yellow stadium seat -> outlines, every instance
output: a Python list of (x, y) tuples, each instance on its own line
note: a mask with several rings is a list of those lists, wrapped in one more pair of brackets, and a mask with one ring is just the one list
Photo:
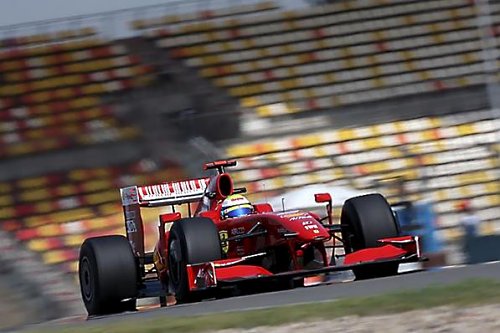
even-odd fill
[(0, 206), (9, 206), (13, 204), (13, 200), (11, 196), (12, 195), (1, 195), (0, 198)]
[(25, 202), (29, 202), (41, 200), (45, 199), (50, 197), (50, 193), (48, 189), (46, 188), (41, 188), (39, 189), (32, 189), (25, 191), (21, 192), (19, 196), (20, 196), (21, 201)]
[(85, 240), (85, 239), (84, 235), (71, 235), (64, 237), (64, 244), (69, 247), (79, 247)]
[(53, 205), (51, 201), (45, 201), (41, 202), (35, 203), (35, 209), (36, 213), (41, 214), (50, 212), (54, 210), (54, 209)]
[(56, 188), (58, 195), (63, 196), (69, 196), (74, 195), (78, 193), (78, 188), (76, 185), (72, 184), (64, 184), (66, 185), (61, 185)]
[(103, 215), (107, 215), (116, 214), (122, 211), (121, 206), (121, 205), (117, 203), (107, 203), (109, 204), (104, 204), (99, 206), (98, 208), (99, 212)]
[(260, 102), (258, 98), (252, 97), (249, 97), (241, 99), (241, 106), (244, 107), (249, 108), (254, 107), (260, 104)]
[(40, 177), (30, 178), (21, 179), (16, 182), (16, 186), (23, 189), (28, 188), (32, 188), (36, 187), (45, 186), (48, 182), (48, 178), (43, 176)]
[(295, 139), (295, 143), (299, 146), (297, 147), (303, 147), (317, 145), (321, 143), (320, 138), (320, 137), (314, 134), (309, 134), (311, 135), (306, 135), (298, 137), (296, 141)]
[(46, 251), (49, 249), (49, 245), (46, 239), (36, 239), (28, 242), (28, 248), (33, 251), (40, 252)]
[(95, 215), (91, 208), (78, 208), (76, 209), (69, 210), (67, 211), (63, 211), (57, 212), (50, 214), (51, 218), (58, 223), (64, 223), (70, 221), (85, 219), (89, 218)]
[(488, 235), (492, 235), (496, 233), (496, 229), (494, 223), (489, 221), (487, 222), (482, 222), (480, 225), (480, 235), (484, 235), (484, 236)]
[(235, 158), (248, 155), (252, 155), (254, 151), (253, 147), (248, 145), (239, 145), (237, 146), (233, 146), (228, 148), (227, 152), (229, 157)]
[(66, 259), (64, 255), (64, 251), (57, 250), (55, 251), (51, 251), (47, 252), (42, 255), (43, 262), (47, 264), (57, 264), (65, 261)]
[(9, 219), (15, 216), (16, 212), (15, 212), (14, 208), (10, 207), (1, 207), (0, 210), (0, 219)]
[(102, 203), (111, 202), (115, 202), (120, 200), (118, 191), (113, 189), (114, 190), (110, 190), (93, 194), (89, 194), (85, 195), (85, 199), (88, 204), (93, 205), (97, 205)]
[[(86, 192), (91, 192), (101, 190), (108, 189), (112, 187), (112, 182), (108, 179), (94, 179), (96, 180), (91, 180), (84, 183), (82, 185)], [(105, 175), (100, 175), (100, 177), (108, 177)]]
[(491, 182), (485, 184), (485, 188), (487, 193), (500, 193), (500, 184), (498, 180)]
[(7, 193), (11, 191), (12, 190), (12, 186), (8, 183), (2, 182), (0, 184), (0, 193)]
[(49, 225), (44, 225), (37, 228), (38, 234), (42, 237), (51, 237), (56, 236), (60, 233), (60, 229), (58, 225), (47, 224)]

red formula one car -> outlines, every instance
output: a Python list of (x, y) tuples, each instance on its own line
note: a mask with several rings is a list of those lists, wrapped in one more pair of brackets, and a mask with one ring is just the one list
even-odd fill
[[(343, 205), (340, 223), (332, 224), (332, 200), (329, 193), (315, 194), (316, 203), (326, 203), (326, 216), (321, 218), (315, 213), (297, 210), (276, 211), (267, 203), (251, 205), (241, 194), (245, 192), (245, 188), (234, 188), (232, 178), (223, 169), (236, 165), (236, 161), (218, 161), (205, 164), (205, 168), (218, 170), (212, 177), (170, 182), (156, 185), (121, 188), (127, 237), (113, 236), (90, 238), (83, 243), (80, 251), (79, 274), (82, 297), (89, 315), (98, 315), (135, 309), (137, 298), (159, 297), (163, 306), (167, 295), (174, 295), (178, 302), (194, 301), (206, 297), (215, 297), (224, 291), (258, 285), (294, 286), (302, 284), (305, 278), (340, 270), (352, 270), (357, 279), (362, 279), (397, 274), (399, 263), (422, 260), (418, 237), (400, 235), (400, 228), (390, 206), (381, 194), (372, 194), (351, 198)], [(145, 253), (144, 237), (141, 207), (171, 206), (171, 212), (159, 216), (159, 238), (153, 253)], [(328, 247), (344, 248), (344, 259), (342, 265), (336, 265)], [(179, 205), (186, 205), (187, 217), (176, 211)], [(167, 232), (166, 224), (172, 225)]]

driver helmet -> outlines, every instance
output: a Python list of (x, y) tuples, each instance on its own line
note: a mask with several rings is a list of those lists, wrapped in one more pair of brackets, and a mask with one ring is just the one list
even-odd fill
[(253, 213), (254, 209), (249, 200), (242, 195), (238, 194), (234, 194), (226, 197), (222, 203), (221, 212), (221, 219), (232, 218), (247, 215)]

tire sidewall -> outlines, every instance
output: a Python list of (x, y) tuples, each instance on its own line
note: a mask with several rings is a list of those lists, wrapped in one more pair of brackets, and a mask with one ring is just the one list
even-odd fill
[(352, 198), (346, 201), (342, 209), (341, 218), (341, 224), (347, 226), (342, 228), (342, 235), (346, 244), (346, 253), (348, 253), (370, 247), (376, 247), (381, 245), (377, 240), (382, 238), (397, 237), (400, 233), (397, 221), (387, 201), (381, 194), (374, 193)]
[[(189, 284), (186, 265), (213, 261), (222, 259), (222, 251), (217, 227), (211, 220), (207, 218), (196, 217), (183, 219), (175, 221), (170, 231), (168, 248), (169, 250), (169, 264), (171, 268), (169, 272), (170, 284), (176, 296), (178, 302), (187, 302), (198, 299), (195, 295), (189, 291)], [(177, 255), (180, 256), (180, 264), (178, 268), (173, 268), (172, 246), (177, 247)], [(178, 280), (172, 275), (178, 273)], [(179, 244), (172, 245), (176, 240)]]
[[(342, 233), (346, 254), (367, 248), (383, 246), (377, 241), (382, 238), (388, 238), (400, 236), (400, 229), (397, 221), (387, 200), (381, 194), (376, 193), (352, 198), (346, 201), (342, 209), (341, 217)], [(365, 267), (356, 267), (352, 269), (357, 280), (388, 276), (397, 274), (399, 263), (382, 263)]]
[[(79, 261), (79, 270), (80, 286), (82, 298), (89, 315), (98, 315), (119, 312), (131, 309), (130, 302), (125, 307), (123, 300), (128, 299), (133, 299), (137, 297), (138, 273), (138, 269), (135, 257), (132, 252), (129, 242), (125, 237), (117, 235), (112, 236), (97, 237), (88, 239), (82, 244)], [(84, 282), (85, 277), (90, 281), (90, 285)]]
[[(100, 299), (99, 274), (96, 263), (96, 258), (88, 242), (84, 242), (80, 251), (79, 268), (80, 289), (82, 295), (82, 299), (87, 310), (90, 315), (101, 312), (101, 308), (97, 300)], [(81, 283), (85, 279), (89, 279), (89, 283), (88, 290), (85, 290), (85, 283)], [(88, 276), (84, 275), (88, 274)]]
[[(189, 291), (187, 272), (186, 268), (187, 264), (186, 255), (186, 249), (184, 233), (182, 231), (178, 231), (179, 228), (175, 228), (175, 221), (174, 225), (170, 231), (168, 248), (169, 250), (169, 254), (168, 263), (171, 268), (169, 272), (169, 280), (177, 299), (180, 300), (186, 299)], [(172, 252), (175, 245), (177, 253), (181, 260), (178, 262), (172, 258)], [(176, 241), (179, 243), (174, 245), (174, 241)]]

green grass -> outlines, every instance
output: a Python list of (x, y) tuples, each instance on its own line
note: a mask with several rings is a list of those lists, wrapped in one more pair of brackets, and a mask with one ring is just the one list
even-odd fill
[(329, 302), (281, 307), (240, 312), (233, 312), (181, 318), (177, 317), (164, 317), (160, 314), (152, 319), (138, 319), (131, 316), (118, 323), (102, 324), (93, 321), (90, 325), (80, 325), (80, 327), (68, 326), (48, 329), (44, 332), (89, 332), (130, 333), (143, 332), (147, 333), (166, 332), (196, 332), (232, 328), (248, 328), (260, 326), (273, 326), (298, 321), (325, 319), (331, 319), (349, 315), (367, 316), (380, 314), (395, 313), (446, 305), (455, 306), (470, 306), (495, 303), (500, 303), (500, 281), (475, 279), (448, 286), (435, 286), (422, 289), (369, 297), (346, 299)]

